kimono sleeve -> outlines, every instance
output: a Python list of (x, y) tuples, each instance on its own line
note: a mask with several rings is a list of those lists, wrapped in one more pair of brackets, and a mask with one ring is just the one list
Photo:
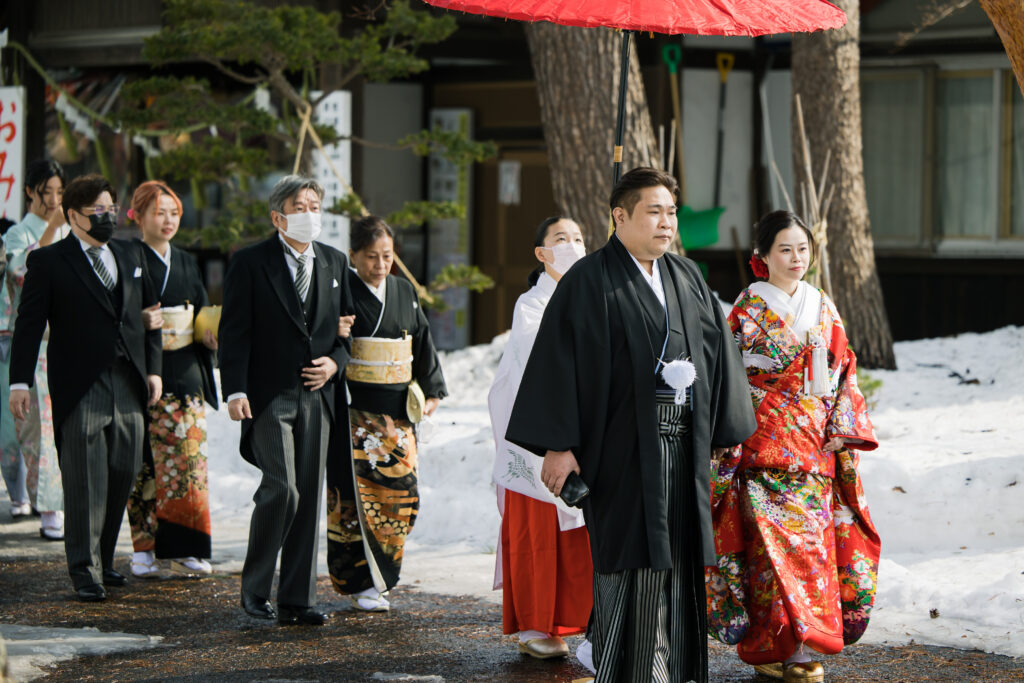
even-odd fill
[(735, 342), (730, 324), (705, 283), (700, 280), (705, 302), (709, 302), (710, 313), (714, 316), (717, 332), (720, 336), (714, 374), (711, 385), (712, 393), (712, 425), (711, 443), (713, 447), (731, 447), (741, 443), (754, 433), (757, 427), (750, 398), (750, 392), (746, 374), (739, 350)]
[(50, 264), (36, 251), (31, 253), (29, 260), (31, 268), (27, 271), (15, 322), (10, 359), (9, 381), (11, 385), (22, 383), (33, 387), (35, 376), (35, 370), (39, 355), (39, 347), (48, 322), (52, 293), (50, 271)]
[(581, 441), (581, 420), (577, 390), (579, 385), (575, 360), (579, 352), (574, 322), (581, 309), (574, 305), (576, 290), (583, 285), (582, 280), (566, 275), (552, 296), (544, 312), (513, 406), (505, 437), (510, 442), (542, 457), (548, 450), (557, 451), (574, 450), (578, 458)]
[(439, 358), (432, 337), (428, 321), (417, 299), (414, 291), (410, 291), (411, 305), (415, 306), (416, 327), (413, 336), (413, 352), (415, 377), (426, 397), (444, 399), (448, 393)]
[(826, 429), (826, 439), (841, 437), (846, 440), (846, 447), (861, 450), (874, 450), (879, 445), (867, 411), (866, 401), (858, 386), (856, 368), (856, 357), (852, 349), (847, 348), (839, 369), (839, 380), (832, 409)]

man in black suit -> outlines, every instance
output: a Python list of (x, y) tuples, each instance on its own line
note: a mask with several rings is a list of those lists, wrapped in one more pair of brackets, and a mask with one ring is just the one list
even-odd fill
[(155, 403), (161, 395), (161, 331), (145, 331), (141, 309), (157, 302), (144, 273), (145, 261), (135, 244), (110, 240), (118, 211), (113, 188), (103, 176), (91, 175), (76, 179), (65, 188), (63, 208), (73, 235), (30, 254), (12, 345), (10, 408), (16, 419), (22, 419), (28, 411), (40, 341), (49, 323), (48, 372), (54, 426), (64, 488), (65, 512), (65, 544), (68, 567), (79, 600), (104, 601), (105, 587), (125, 585), (125, 577), (113, 569), (114, 550), (128, 497), (141, 466), (146, 405)]
[[(277, 231), (270, 239), (239, 251), (232, 257), (224, 284), (223, 307), (219, 330), (219, 354), (222, 386), (231, 419), (243, 421), (240, 448), (243, 457), (261, 469), (263, 477), (256, 493), (246, 558), (242, 574), (242, 606), (252, 617), (277, 619), (279, 623), (321, 625), (327, 618), (315, 609), (318, 526), (330, 426), (336, 410), (346, 410), (346, 405), (335, 406), (335, 385), (349, 357), (347, 342), (339, 338), (339, 318), (351, 310), (346, 257), (339, 251), (314, 242), (320, 231), (320, 206), (324, 192), (315, 180), (289, 175), (277, 183), (269, 197), (270, 218)], [(281, 555), (277, 613), (268, 600), (279, 551)]]

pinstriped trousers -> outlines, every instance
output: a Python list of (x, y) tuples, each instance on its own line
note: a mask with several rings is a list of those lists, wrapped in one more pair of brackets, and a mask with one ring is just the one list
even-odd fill
[(330, 429), (329, 413), (322, 392), (333, 389), (333, 385), (311, 392), (300, 384), (275, 397), (252, 424), (250, 437), (255, 462), (264, 475), (254, 496), (255, 508), (251, 520), (247, 552), (242, 574), (242, 591), (251, 596), (267, 599), (271, 593), (274, 571), (280, 553), (280, 575), (277, 598), (279, 604), (297, 607), (311, 606), (316, 602), (316, 565), (321, 497)]
[(689, 445), (690, 412), (688, 406), (679, 406), (659, 396), (658, 405), (660, 453), (667, 487), (672, 569), (659, 571), (643, 568), (605, 574), (595, 572), (594, 597), (593, 649), (597, 683), (682, 683), (688, 681), (705, 683), (708, 679), (707, 630), (703, 567), (697, 511), (695, 506), (693, 460)]
[(145, 395), (136, 371), (126, 360), (116, 360), (111, 367), (103, 371), (60, 427), (60, 459), (65, 514), (65, 548), (69, 574), (76, 589), (102, 582), (102, 570), (112, 568), (114, 551), (128, 498), (141, 465), (144, 430)]

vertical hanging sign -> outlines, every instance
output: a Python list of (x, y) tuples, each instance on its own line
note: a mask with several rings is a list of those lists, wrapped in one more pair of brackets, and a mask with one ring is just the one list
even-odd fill
[[(433, 280), (446, 265), (469, 265), (471, 254), (471, 162), (456, 164), (435, 153), (430, 156), (428, 178), (428, 195), (430, 201), (454, 201), (466, 207), (463, 218), (433, 220), (429, 224), (428, 263), (428, 281)], [(444, 312), (431, 311), (429, 320), (436, 347), (446, 350), (462, 348), (470, 343), (470, 297), (467, 288), (443, 290), (440, 295), (448, 307)], [(430, 130), (458, 131), (468, 138), (473, 136), (473, 110), (462, 108), (435, 108), (430, 111)]]
[(0, 87), (0, 216), (17, 222), (21, 220), (24, 208), (25, 124), (25, 87)]
[[(351, 148), (352, 120), (351, 111), (352, 99), (350, 91), (335, 91), (318, 103), (314, 112), (314, 119), (317, 124), (333, 127), (343, 139), (333, 144), (325, 144), (324, 149), (331, 163), (327, 163), (323, 154), (314, 146), (312, 154), (312, 176), (325, 188), (321, 235), (317, 240), (347, 254), (349, 246), (349, 218), (327, 212), (327, 208), (347, 193), (347, 186), (351, 186)], [(342, 177), (345, 183), (340, 183), (331, 167), (332, 163)], [(311, 98), (316, 99), (320, 93), (314, 91)], [(312, 145), (308, 138), (306, 144)]]

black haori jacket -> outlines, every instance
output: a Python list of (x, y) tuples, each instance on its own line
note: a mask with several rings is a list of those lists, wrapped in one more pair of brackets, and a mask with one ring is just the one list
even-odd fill
[[(603, 248), (579, 261), (564, 275), (547, 306), (519, 390), (505, 438), (543, 457), (546, 450), (573, 450), (591, 494), (583, 503), (595, 570), (605, 574), (634, 568), (671, 569), (666, 483), (661, 466), (655, 390), (657, 353), (649, 340), (640, 297), (647, 284), (618, 237), (613, 237)], [(700, 525), (700, 552), (706, 566), (716, 564), (710, 507), (710, 449), (740, 444), (756, 429), (742, 360), (721, 310), (692, 261), (669, 253), (658, 260), (669, 306), (669, 327), (673, 334), (683, 335), (698, 377), (692, 389), (693, 424), (689, 437), (695, 465), (693, 474)]]

